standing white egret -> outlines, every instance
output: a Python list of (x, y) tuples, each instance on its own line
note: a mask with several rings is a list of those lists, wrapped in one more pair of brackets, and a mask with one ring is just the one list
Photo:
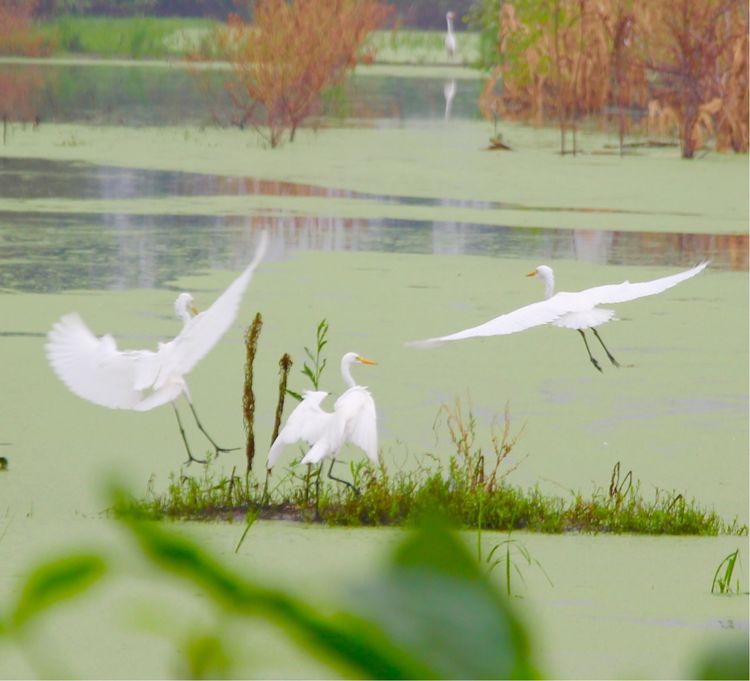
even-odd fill
[(554, 277), (552, 268), (542, 264), (526, 276), (538, 276), (543, 281), (545, 299), (500, 316), (485, 323), (450, 335), (407, 343), (413, 347), (431, 347), (446, 342), (470, 338), (512, 334), (537, 326), (548, 324), (577, 330), (581, 335), (591, 362), (597, 370), (602, 371), (601, 367), (591, 353), (584, 331), (590, 329), (604, 349), (611, 363), (616, 366), (620, 366), (607, 348), (595, 328), (616, 318), (613, 310), (598, 307), (598, 305), (620, 303), (660, 293), (700, 273), (710, 263), (706, 261), (689, 270), (680, 273), (641, 283), (624, 282), (619, 284), (604, 285), (576, 292), (554, 292)]
[(356, 384), (349, 369), (353, 363), (372, 365), (377, 363), (354, 352), (348, 352), (342, 358), (340, 366), (342, 377), (348, 389), (336, 400), (333, 412), (327, 412), (319, 406), (328, 393), (321, 391), (306, 391), (303, 400), (293, 411), (271, 447), (267, 459), (267, 469), (272, 470), (284, 446), (302, 440), (312, 445), (301, 461), (302, 464), (315, 464), (329, 457), (331, 461), (327, 476), (356, 490), (351, 483), (333, 476), (332, 471), (338, 451), (348, 441), (361, 448), (373, 463), (378, 462), (377, 431), (377, 421), (375, 403), (367, 388)]
[(49, 332), (46, 347), (47, 358), (56, 375), (75, 394), (96, 404), (110, 408), (146, 411), (168, 403), (172, 404), (188, 455), (188, 463), (195, 461), (206, 463), (192, 455), (176, 405), (177, 399), (183, 394), (200, 429), (218, 452), (231, 450), (219, 446), (203, 427), (193, 405), (185, 377), (206, 354), (212, 349), (234, 322), (243, 295), (266, 250), (267, 235), (263, 232), (252, 261), (242, 273), (205, 311), (197, 313), (190, 293), (181, 293), (175, 303), (176, 314), (183, 322), (183, 329), (172, 341), (158, 344), (157, 350), (118, 350), (115, 339), (109, 334), (97, 338), (77, 313), (65, 314)]
[(457, 40), (454, 31), (453, 22), (455, 15), (453, 11), (448, 11), (446, 14), (447, 30), (444, 41), (447, 54), (449, 61), (453, 61), (457, 52)]

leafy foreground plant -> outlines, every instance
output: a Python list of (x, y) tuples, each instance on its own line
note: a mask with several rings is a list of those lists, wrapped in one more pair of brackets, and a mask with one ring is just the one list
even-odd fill
[[(236, 574), (191, 540), (155, 524), (128, 519), (123, 522), (143, 553), (161, 575), (184, 582), (190, 594), (198, 590), (216, 611), (216, 631), (204, 629), (199, 644), (205, 654), (219, 653), (219, 664), (210, 664), (196, 653), (196, 639), (180, 646), (190, 676), (199, 677), (201, 670), (237, 675), (225, 661), (232, 659), (231, 652), (222, 643), (221, 623), (229, 616), (251, 623), (258, 618), (272, 623), (308, 653), (348, 678), (539, 678), (532, 658), (527, 634), (511, 607), (473, 559), (463, 542), (448, 529), (444, 521), (430, 513), (398, 544), (386, 568), (373, 580), (346, 594), (346, 606), (332, 604), (318, 609), (309, 601)], [(58, 602), (82, 592), (106, 573), (113, 576), (115, 561), (73, 553), (37, 566), (21, 586), (21, 596), (0, 634), (11, 637)]]
[(334, 526), (405, 525), (427, 508), (440, 507), (462, 527), (477, 528), (480, 515), (483, 529), (507, 531), (518, 529), (551, 533), (571, 531), (655, 534), (747, 534), (747, 526), (724, 522), (715, 512), (701, 509), (693, 500), (687, 501), (682, 494), (657, 490), (652, 501), (643, 498), (630, 470), (620, 482), (620, 464), (615, 464), (608, 489), (596, 488), (588, 498), (579, 492), (567, 499), (544, 494), (538, 487), (525, 490), (507, 483), (507, 475), (516, 467), (507, 463), (520, 434), (510, 434), (510, 419), (507, 412), (501, 429), (492, 428), (492, 451), (486, 452), (476, 443), (474, 415), (459, 402), (441, 409), (454, 452), (445, 463), (434, 455), (424, 454), (412, 469), (391, 470), (383, 463), (376, 468), (363, 461), (350, 464), (351, 478), (360, 495), (319, 480), (319, 494), (310, 494), (310, 485), (317, 482), (293, 462), (275, 486), (267, 489), (252, 473), (241, 477), (232, 472), (229, 478), (216, 476), (209, 466), (197, 477), (173, 476), (165, 493), (156, 493), (151, 482), (145, 499), (127, 499), (112, 508), (114, 514), (152, 519), (172, 518), (200, 520), (245, 518), (250, 509), (262, 518), (278, 518), (308, 521), (319, 520)]

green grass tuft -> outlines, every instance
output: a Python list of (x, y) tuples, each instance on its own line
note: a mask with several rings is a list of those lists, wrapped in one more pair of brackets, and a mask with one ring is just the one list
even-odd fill
[(145, 498), (118, 503), (113, 512), (147, 519), (244, 520), (249, 516), (325, 523), (334, 526), (406, 525), (431, 508), (439, 507), (459, 526), (499, 531), (523, 530), (546, 533), (580, 532), (685, 535), (747, 534), (747, 527), (734, 521), (729, 523), (680, 494), (658, 490), (650, 500), (643, 497), (631, 471), (619, 483), (619, 464), (614, 467), (609, 487), (596, 488), (588, 497), (579, 492), (568, 498), (544, 494), (537, 486), (526, 490), (508, 483), (507, 476), (513, 468), (506, 461), (519, 436), (511, 434), (507, 411), (502, 433), (493, 433), (493, 451), (487, 454), (473, 442), (475, 422), (470, 410), (465, 415), (458, 400), (453, 407), (442, 409), (455, 453), (449, 456), (446, 463), (429, 454), (417, 458), (414, 468), (392, 471), (382, 463), (376, 467), (364, 461), (349, 464), (351, 478), (359, 494), (344, 486), (331, 484), (315, 469), (308, 473), (293, 462), (280, 479), (270, 478), (262, 484), (252, 472), (246, 476), (217, 477), (208, 465), (199, 476), (172, 476), (165, 493), (155, 493), (152, 483)]

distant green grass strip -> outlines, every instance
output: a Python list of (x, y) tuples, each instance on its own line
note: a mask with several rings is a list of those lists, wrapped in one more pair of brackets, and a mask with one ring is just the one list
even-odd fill
[[(209, 19), (170, 17), (107, 17), (63, 15), (40, 23), (36, 27), (40, 35), (56, 47), (55, 54), (96, 56), (108, 58), (157, 59), (171, 57), (181, 57), (191, 53), (212, 54), (213, 29), (218, 23)], [(369, 40), (377, 49), (376, 62), (383, 64), (422, 65), (449, 65), (454, 67), (476, 63), (479, 57), (479, 34), (464, 32), (458, 34), (458, 55), (452, 62), (447, 59), (444, 44), (444, 31), (397, 30), (374, 31)]]
[(214, 22), (205, 19), (158, 17), (129, 17), (125, 18), (61, 16), (38, 25), (39, 33), (57, 44), (56, 54), (72, 55), (94, 55), (102, 57), (159, 58), (184, 55), (198, 48), (203, 40), (210, 36)]

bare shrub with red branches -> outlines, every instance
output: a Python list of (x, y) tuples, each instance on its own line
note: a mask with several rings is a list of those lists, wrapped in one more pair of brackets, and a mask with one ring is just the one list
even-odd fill
[(37, 0), (0, 0), (0, 54), (4, 55), (35, 56), (47, 56), (54, 47), (51, 41), (42, 37), (33, 24), (33, 17), (37, 4)]
[(231, 64), (233, 75), (227, 84), (227, 90), (236, 113), (235, 122), (240, 125), (250, 124), (260, 131), (273, 148), (287, 138), (292, 141), (299, 126), (307, 119), (321, 111), (321, 95), (326, 89), (339, 84), (358, 61), (371, 61), (374, 55), (364, 44), (369, 33), (383, 24), (391, 13), (390, 8), (373, 0), (260, 0), (255, 7), (252, 24), (248, 24), (236, 15), (231, 17), (228, 25), (217, 30), (216, 39), (220, 54)]
[[(53, 48), (53, 44), (39, 35), (33, 24), (33, 15), (37, 4), (36, 0), (0, 0), (0, 55), (42, 56), (48, 54)], [(2, 136), (3, 144), (7, 143), (9, 122), (38, 121), (38, 94), (42, 88), (43, 80), (37, 69), (25, 69), (21, 71), (5, 68), (0, 74), (0, 120), (2, 120)]]
[[(622, 150), (628, 110), (649, 111), (649, 121), (663, 129), (674, 128), (680, 138), (683, 156), (689, 158), (712, 137), (718, 149), (748, 150), (748, 9), (742, 0), (517, 0), (501, 4), (498, 39), (498, 64), (479, 103), (487, 119), (504, 113), (536, 120), (557, 116), (561, 131), (561, 151), (565, 153), (566, 130), (576, 131), (577, 120), (583, 116), (617, 110)], [(502, 81), (502, 92), (495, 92)]]

